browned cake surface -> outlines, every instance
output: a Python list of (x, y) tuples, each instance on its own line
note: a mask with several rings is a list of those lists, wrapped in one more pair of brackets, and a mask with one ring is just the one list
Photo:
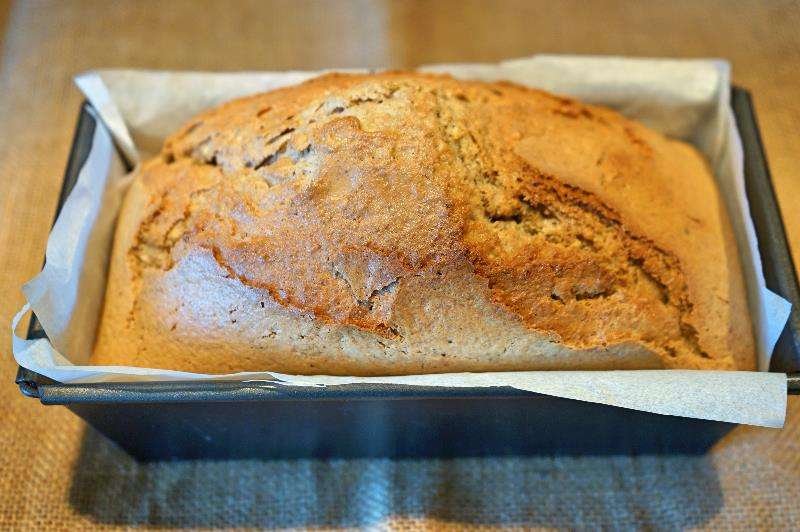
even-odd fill
[(167, 141), (160, 157), (145, 164), (127, 196), (118, 225), (105, 308), (93, 362), (212, 372), (252, 370), (361, 375), (536, 369), (603, 369), (656, 368), (754, 369), (755, 357), (739, 260), (725, 211), (706, 163), (695, 150), (608, 110), (506, 83), (461, 82), (445, 77), (406, 73), (325, 76), (297, 86), (231, 102), (197, 117)]

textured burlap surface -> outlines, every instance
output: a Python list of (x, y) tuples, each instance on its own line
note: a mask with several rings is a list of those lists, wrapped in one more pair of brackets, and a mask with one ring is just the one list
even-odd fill
[(0, 23), (4, 23), (0, 96), (0, 346), (0, 528), (72, 530), (91, 527), (298, 527), (461, 528), (509, 525), (524, 528), (640, 527), (655, 528), (793, 528), (800, 520), (800, 401), (790, 399), (787, 426), (781, 431), (740, 427), (732, 432), (706, 457), (520, 458), (413, 461), (364, 460), (342, 461), (202, 462), (138, 465), (63, 408), (41, 406), (37, 401), (23, 398), (12, 382), (15, 370), (6, 325), (23, 300), (18, 287), (39, 270), (80, 100), (70, 76), (93, 67), (131, 67), (226, 70), (307, 69), (340, 66), (411, 66), (430, 62), (489, 61), (541, 52), (597, 53), (654, 56), (719, 56), (732, 60), (735, 80), (752, 90), (796, 262), (800, 256), (800, 72), (800, 7), (780, 2), (681, 2), (652, 4), (604, 2), (437, 3), (335, 2), (21, 2), (9, 6), (0, 1)]

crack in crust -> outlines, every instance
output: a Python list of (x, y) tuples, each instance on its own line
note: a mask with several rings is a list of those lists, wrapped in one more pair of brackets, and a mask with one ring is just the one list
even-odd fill
[[(700, 346), (698, 331), (686, 320), (693, 310), (683, 271), (677, 258), (651, 241), (626, 229), (617, 213), (590, 193), (543, 174), (524, 163), (521, 174), (509, 183), (499, 184), (497, 171), (476, 139), (490, 136), (476, 134), (471, 125), (458, 119), (453, 110), (465, 104), (467, 100), (434, 90), (436, 101), (436, 118), (440, 131), (456, 159), (479, 192), (479, 206), (474, 206), (472, 216), (484, 219), (494, 226), (515, 226), (514, 237), (523, 235), (535, 245), (543, 239), (546, 243), (567, 251), (577, 248), (614, 273), (610, 282), (585, 286), (576, 283), (569, 291), (552, 288), (549, 298), (563, 306), (570, 300), (590, 304), (592, 300), (609, 298), (627, 285), (631, 277), (637, 277), (657, 289), (661, 304), (674, 308), (680, 316), (679, 330), (683, 341), (696, 355), (708, 359), (712, 357)], [(561, 106), (553, 112), (572, 118), (606, 121), (581, 105), (561, 98)], [(473, 255), (478, 273), (485, 276), (492, 283), (497, 267), (478, 253)], [(624, 127), (625, 135), (638, 149), (650, 154), (653, 150), (628, 127)], [(521, 311), (508, 301), (494, 285), (495, 302), (517, 312)], [(674, 357), (675, 347), (671, 345), (662, 348), (647, 342)], [(624, 257), (614, 257), (621, 244), (624, 251)], [(613, 246), (604, 245), (609, 240), (615, 241)], [(501, 262), (506, 263), (510, 257), (504, 256)]]
[(372, 316), (373, 307), (379, 297), (393, 294), (396, 290), (398, 281), (396, 280), (383, 287), (373, 290), (365, 301), (359, 300), (353, 295), (357, 302), (357, 306), (351, 309), (345, 317), (332, 312), (326, 305), (317, 305), (309, 306), (306, 302), (293, 297), (290, 293), (271, 283), (261, 281), (243, 274), (230, 264), (218, 247), (212, 246), (209, 251), (214, 260), (226, 273), (226, 277), (237, 280), (241, 284), (267, 292), (273, 300), (284, 307), (294, 309), (301, 313), (313, 315), (317, 319), (327, 324), (346, 323), (366, 330), (370, 330), (379, 334), (386, 338), (401, 338), (400, 334), (395, 327), (384, 323), (376, 323)]
[[(131, 269), (138, 280), (144, 269), (152, 268), (167, 271), (174, 267), (173, 247), (184, 237), (194, 237), (194, 243), (210, 250), (215, 261), (229, 276), (252, 288), (266, 291), (279, 304), (305, 312), (310, 312), (324, 321), (332, 323), (347, 322), (358, 327), (375, 331), (389, 337), (401, 337), (395, 327), (377, 320), (375, 314), (385, 314), (386, 309), (379, 309), (392, 301), (399, 285), (400, 277), (396, 277), (361, 297), (346, 277), (337, 276), (350, 292), (356, 306), (343, 316), (340, 309), (329, 309), (322, 305), (308, 305), (304, 298), (295, 298), (277, 285), (245, 275), (225, 259), (225, 255), (219, 246), (202, 244), (202, 233), (208, 229), (208, 222), (200, 222), (192, 215), (199, 209), (196, 199), (211, 189), (204, 189), (192, 193), (181, 218), (175, 221), (165, 234), (154, 234), (153, 228), (162, 219), (171, 191), (165, 190), (158, 199), (151, 211), (141, 223), (133, 245), (128, 252)], [(276, 146), (273, 151), (256, 162), (246, 160), (230, 161), (217, 145), (214, 132), (193, 143), (190, 139), (178, 148), (178, 141), (185, 140), (203, 124), (203, 120), (196, 121), (166, 142), (162, 155), (162, 161), (169, 165), (182, 162), (217, 168), (225, 176), (251, 183), (262, 180), (273, 186), (284, 180), (272, 179), (263, 172), (285, 160), (293, 166), (289, 180), (314, 173), (310, 171), (296, 172), (296, 166), (305, 160), (316, 164), (315, 158), (326, 154), (329, 150), (323, 146), (316, 146), (309, 141), (309, 136), (329, 123), (344, 119), (338, 116), (353, 108), (369, 104), (379, 105), (392, 98), (400, 87), (387, 87), (376, 95), (351, 97), (344, 102), (337, 98), (325, 98), (310, 115), (305, 112), (290, 116), (274, 127), (277, 131), (266, 135), (265, 148)], [(233, 233), (237, 228), (213, 213), (201, 213), (201, 217), (211, 215), (220, 224), (230, 226)], [(273, 110), (272, 105), (260, 109), (256, 116), (260, 119)], [(221, 190), (226, 184), (224, 179), (214, 190)], [(257, 207), (250, 206), (254, 216), (259, 216)]]
[(198, 209), (198, 199), (213, 188), (207, 187), (192, 191), (182, 213), (165, 231), (155, 228), (164, 214), (168, 202), (169, 190), (165, 190), (160, 196), (154, 209), (140, 224), (133, 244), (128, 253), (129, 259), (136, 264), (134, 270), (138, 275), (143, 268), (152, 267), (167, 271), (174, 266), (172, 251), (174, 247), (186, 234), (192, 224), (192, 216)]

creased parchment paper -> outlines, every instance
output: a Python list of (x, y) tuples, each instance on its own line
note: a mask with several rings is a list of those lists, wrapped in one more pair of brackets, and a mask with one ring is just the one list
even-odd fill
[(786, 375), (766, 372), (771, 352), (788, 316), (790, 304), (766, 289), (755, 236), (745, 194), (741, 143), (729, 104), (729, 65), (720, 61), (692, 60), (656, 60), (562, 56), (538, 56), (495, 64), (434, 65), (421, 70), (447, 72), (461, 78), (504, 79), (577, 97), (585, 101), (607, 105), (670, 136), (687, 140), (700, 149), (711, 163), (730, 214), (745, 270), (750, 308), (754, 323), (760, 372), (689, 371), (680, 370), (465, 373), (371, 378), (287, 375), (269, 372), (226, 375), (204, 375), (156, 369), (88, 365), (106, 282), (106, 269), (116, 213), (128, 181), (120, 153), (133, 165), (157, 152), (164, 138), (197, 112), (232, 98), (296, 83), (318, 74), (313, 72), (251, 73), (192, 73), (136, 71), (94, 71), (79, 76), (75, 81), (100, 115), (93, 146), (75, 187), (49, 236), (45, 269), (22, 288), (29, 303), (13, 320), (14, 329), (30, 307), (37, 315), (50, 339), (25, 340), (14, 334), (14, 356), (20, 365), (61, 382), (145, 381), (209, 379), (242, 380), (268, 380), (287, 385), (328, 386), (352, 383), (385, 383), (457, 387), (509, 386), (529, 391), (658, 413), (774, 427), (783, 425), (786, 402)]

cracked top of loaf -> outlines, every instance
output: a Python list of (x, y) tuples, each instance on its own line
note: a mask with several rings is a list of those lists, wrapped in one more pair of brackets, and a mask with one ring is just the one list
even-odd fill
[(755, 356), (740, 263), (726, 213), (707, 164), (695, 150), (606, 109), (507, 83), (464, 82), (443, 76), (395, 72), (367, 75), (329, 74), (299, 85), (232, 101), (198, 116), (167, 140), (159, 157), (144, 164), (126, 197), (118, 223), (105, 306), (93, 362), (212, 372), (271, 370), (290, 373), (367, 375), (541, 369), (620, 369), (649, 368), (754, 369)]

